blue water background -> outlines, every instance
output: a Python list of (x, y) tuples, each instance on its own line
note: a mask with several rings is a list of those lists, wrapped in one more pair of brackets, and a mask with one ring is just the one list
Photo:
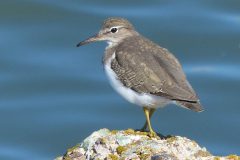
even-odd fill
[(37, 160), (50, 159), (62, 154), (70, 147), (80, 142), (92, 132), (101, 128), (119, 129), (140, 128), (145, 120), (141, 108), (127, 102), (114, 91), (110, 86), (104, 72), (101, 61), (106, 43), (102, 42), (93, 44), (79, 48), (74, 47), (78, 42), (94, 34), (99, 30), (104, 19), (113, 16), (120, 16), (129, 19), (140, 33), (169, 50), (180, 60), (190, 82), (198, 94), (205, 109), (203, 113), (197, 113), (171, 105), (156, 112), (152, 119), (152, 124), (155, 130), (164, 134), (180, 135), (196, 140), (201, 146), (205, 146), (210, 152), (217, 155), (240, 154), (240, 33), (240, 0), (232, 0), (172, 1), (167, 0), (155, 1), (100, 1), (60, 0), (56, 1), (42, 0), (1, 0), (0, 7), (0, 127), (0, 160), (33, 159)]

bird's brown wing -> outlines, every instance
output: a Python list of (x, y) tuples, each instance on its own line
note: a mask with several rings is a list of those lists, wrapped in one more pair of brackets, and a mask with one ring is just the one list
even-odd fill
[(199, 101), (194, 91), (188, 82), (180, 64), (174, 56), (168, 51), (160, 47), (149, 40), (141, 37), (131, 37), (120, 44), (116, 50), (115, 54), (116, 58), (111, 62), (111, 67), (115, 72), (119, 78), (119, 79), (125, 86), (130, 88), (139, 93), (148, 93), (159, 96), (166, 97), (166, 98), (179, 101), (195, 102)]

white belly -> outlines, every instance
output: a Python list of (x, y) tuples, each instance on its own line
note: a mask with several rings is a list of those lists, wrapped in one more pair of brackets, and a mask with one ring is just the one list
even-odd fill
[(117, 76), (115, 73), (111, 68), (111, 62), (115, 57), (115, 52), (110, 59), (107, 62), (104, 67), (104, 68), (109, 80), (110, 80), (110, 83), (115, 90), (128, 101), (137, 105), (141, 106), (154, 108), (163, 107), (167, 104), (171, 101), (163, 97), (151, 95), (152, 94), (138, 93), (126, 87), (122, 84), (120, 80), (118, 80)]

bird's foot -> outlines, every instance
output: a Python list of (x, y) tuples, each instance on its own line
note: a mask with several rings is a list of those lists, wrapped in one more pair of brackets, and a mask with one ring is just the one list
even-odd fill
[(153, 131), (149, 131), (148, 134), (148, 135), (150, 138), (154, 138), (161, 139), (157, 134), (157, 133)]

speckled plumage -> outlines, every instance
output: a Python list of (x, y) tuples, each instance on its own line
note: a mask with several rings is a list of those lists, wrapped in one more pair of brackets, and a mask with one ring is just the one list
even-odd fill
[[(117, 44), (106, 48), (105, 54), (103, 62), (105, 63), (107, 60), (114, 53), (116, 54), (116, 58), (111, 62), (111, 67), (118, 77), (124, 86), (130, 88), (138, 93), (146, 93), (151, 94), (156, 96), (160, 96), (176, 102), (184, 107), (198, 111), (202, 110), (198, 98), (191, 86), (187, 80), (185, 75), (180, 64), (173, 54), (172, 54), (166, 49), (161, 47), (144, 37), (138, 34), (134, 34), (131, 36), (129, 36)], [(107, 24), (107, 28), (112, 26), (109, 26), (110, 22), (108, 23), (105, 22), (104, 25)], [(131, 26), (129, 23), (125, 26)], [(128, 23), (125, 20), (124, 23)]]
[(121, 18), (110, 18), (105, 20), (99, 33), (79, 43), (77, 46), (81, 46), (85, 44), (97, 41), (108, 41), (108, 46), (105, 51), (105, 54), (103, 58), (104, 67), (107, 75), (113, 88), (128, 101), (143, 107), (146, 118), (146, 122), (142, 129), (143, 131), (148, 127), (150, 132), (150, 136), (156, 136), (156, 135), (151, 126), (150, 119), (156, 108), (164, 106), (172, 102), (189, 109), (196, 111), (203, 111), (197, 96), (193, 89), (187, 80), (180, 64), (173, 54), (170, 53), (167, 49), (163, 48), (144, 37), (139, 34), (128, 20)]

